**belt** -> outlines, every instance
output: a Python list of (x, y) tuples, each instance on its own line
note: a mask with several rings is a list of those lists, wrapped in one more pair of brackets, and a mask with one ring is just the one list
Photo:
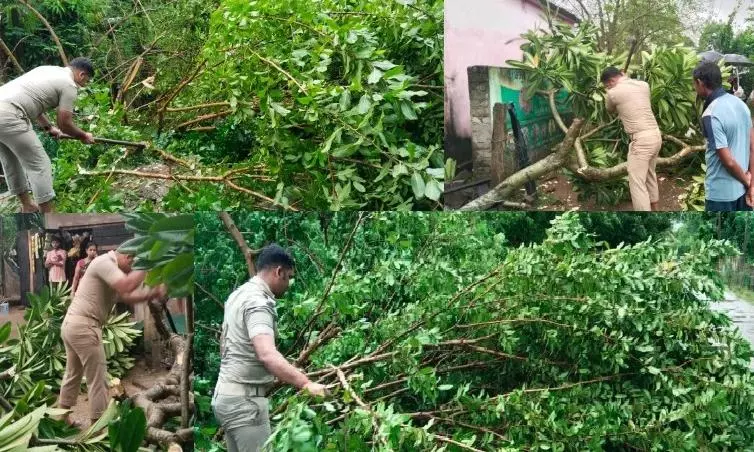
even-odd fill
[(654, 128), (656, 129), (650, 129), (638, 132), (631, 134), (631, 140), (633, 141), (639, 138), (647, 136), (652, 136), (656, 134), (661, 134), (661, 132), (659, 128)]
[(267, 393), (267, 386), (223, 382), (218, 381), (215, 390), (215, 394), (221, 395), (242, 396), (246, 395), (260, 397), (265, 397)]

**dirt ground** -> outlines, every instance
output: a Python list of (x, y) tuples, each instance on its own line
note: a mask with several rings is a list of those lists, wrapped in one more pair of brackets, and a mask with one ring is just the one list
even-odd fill
[[(563, 174), (537, 185), (541, 196), (536, 210), (569, 210), (575, 208), (585, 211), (634, 211), (630, 199), (623, 201), (617, 205), (597, 205), (593, 198), (585, 202), (578, 201), (578, 194), (573, 191), (572, 185)], [(679, 197), (690, 182), (679, 177), (658, 174), (658, 182), (660, 197), (658, 211), (678, 211), (682, 210)]]
[(24, 316), (24, 309), (19, 306), (11, 306), (8, 315), (0, 315), (0, 325), (4, 324), (5, 322), (10, 321), (12, 325), (12, 328), (10, 338), (18, 338), (18, 326), (24, 324), (23, 314)]
[[(616, 205), (598, 205), (592, 197), (586, 201), (580, 201), (577, 193), (565, 175), (559, 174), (538, 180), (537, 187), (538, 199), (529, 210), (562, 211), (574, 209), (585, 211), (633, 211), (632, 205), (627, 193), (625, 200)], [(691, 181), (687, 178), (658, 173), (658, 182), (660, 194), (659, 211), (678, 211), (682, 210), (679, 198)], [(476, 187), (447, 194), (444, 199), (446, 208), (456, 209), (484, 193), (481, 189), (485, 186)], [(524, 189), (521, 189), (519, 199), (524, 200)]]

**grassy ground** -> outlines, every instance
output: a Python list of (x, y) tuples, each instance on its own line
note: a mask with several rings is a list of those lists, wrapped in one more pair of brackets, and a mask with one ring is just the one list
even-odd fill
[(733, 286), (729, 286), (729, 288), (735, 295), (741, 299), (750, 303), (754, 304), (754, 290), (746, 288)]

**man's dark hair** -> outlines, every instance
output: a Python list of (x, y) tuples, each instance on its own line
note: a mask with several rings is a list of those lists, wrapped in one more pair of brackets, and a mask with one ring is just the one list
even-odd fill
[(288, 269), (295, 269), (295, 264), (293, 258), (285, 249), (276, 244), (271, 244), (264, 247), (258, 256), (256, 264), (257, 271), (261, 271), (279, 266)]
[(607, 68), (602, 72), (601, 77), (601, 83), (605, 83), (614, 78), (622, 76), (622, 74), (621, 70), (615, 67), (612, 66)]
[(90, 59), (83, 57), (77, 57), (70, 61), (69, 66), (72, 68), (85, 71), (91, 79), (93, 78), (95, 73), (92, 61)]
[(716, 63), (708, 62), (702, 62), (693, 70), (693, 78), (700, 81), (707, 89), (713, 90), (722, 87), (722, 74), (720, 68)]

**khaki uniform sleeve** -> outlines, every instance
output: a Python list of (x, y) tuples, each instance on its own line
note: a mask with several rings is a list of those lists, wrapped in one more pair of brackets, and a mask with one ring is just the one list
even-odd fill
[(67, 85), (62, 88), (62, 90), (58, 107), (58, 110), (63, 111), (73, 112), (74, 106), (76, 100), (78, 95), (77, 88), (74, 86)]
[(262, 334), (268, 334), (275, 337), (274, 318), (274, 314), (271, 308), (264, 299), (254, 299), (244, 307), (243, 312), (244, 322), (250, 341), (256, 336)]

